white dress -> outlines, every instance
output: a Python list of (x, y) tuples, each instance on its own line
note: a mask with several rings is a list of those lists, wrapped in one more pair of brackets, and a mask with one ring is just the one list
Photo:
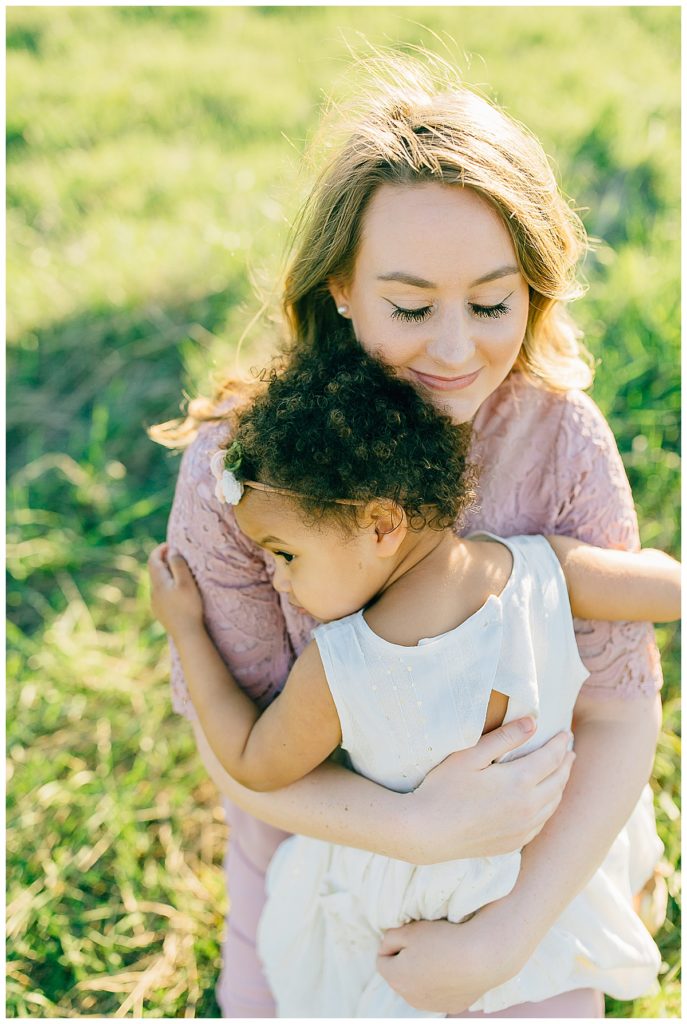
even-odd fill
[[(481, 736), (492, 689), (508, 695), (506, 722), (530, 713), (538, 720), (535, 736), (502, 760), (521, 756), (570, 726), (574, 704), (587, 672), (578, 653), (565, 581), (558, 561), (544, 537), (523, 536), (504, 541), (514, 560), (507, 586), (457, 628), (408, 648), (385, 641), (371, 630), (361, 612), (316, 627), (313, 631), (341, 722), (342, 744), (355, 771), (393, 790), (409, 792), (451, 752), (473, 746)], [(444, 1017), (410, 1007), (374, 970), (382, 931), (416, 919), (442, 919), (459, 922), (484, 905), (510, 893), (520, 868), (520, 853), (457, 860), (429, 866), (416, 866), (381, 855), (295, 835), (280, 845), (267, 872), (267, 900), (258, 928), (258, 949), (280, 1017)], [(470, 1009), (491, 1013), (522, 1002), (539, 1001), (573, 989), (590, 987), (629, 1000), (654, 989), (661, 955), (632, 907), (632, 891), (650, 874), (662, 848), (652, 827), (653, 811), (649, 789), (593, 879), (561, 915), (518, 976), (484, 994)]]

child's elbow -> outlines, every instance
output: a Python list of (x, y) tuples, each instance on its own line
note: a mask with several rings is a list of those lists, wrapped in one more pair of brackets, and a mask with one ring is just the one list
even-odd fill
[(250, 782), (245, 784), (247, 788), (255, 792), (271, 792), (282, 788), (280, 782), (270, 779), (257, 778)]
[(271, 775), (258, 767), (254, 768), (246, 765), (239, 764), (235, 769), (230, 772), (235, 781), (245, 788), (255, 792), (269, 792), (281, 788), (282, 783)]

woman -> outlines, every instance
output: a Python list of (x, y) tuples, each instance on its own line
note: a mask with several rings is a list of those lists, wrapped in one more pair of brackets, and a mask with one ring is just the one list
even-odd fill
[[(294, 346), (314, 345), (345, 318), (361, 345), (378, 353), (410, 380), (422, 380), (456, 421), (473, 420), (481, 472), (478, 510), (464, 527), (500, 533), (565, 533), (605, 546), (637, 547), (637, 525), (627, 481), (611, 432), (594, 404), (577, 389), (591, 384), (591, 375), (563, 303), (576, 296), (575, 266), (584, 249), (583, 226), (563, 201), (539, 144), (511, 120), (459, 85), (440, 93), (415, 65), (395, 63), (390, 87), (381, 82), (325, 170), (308, 201), (286, 280), (284, 306)], [(649, 626), (582, 622), (577, 633), (580, 653), (591, 674), (576, 705), (574, 725), (577, 759), (571, 772), (563, 735), (514, 764), (492, 765), (494, 759), (527, 739), (512, 723), (436, 768), (410, 797), (392, 794), (330, 763), (278, 794), (253, 794), (241, 788), (218, 767), (196, 723), (199, 751), (224, 796), (232, 835), (227, 860), (231, 910), (218, 998), (225, 1016), (273, 1017), (275, 1013), (253, 949), (267, 863), (287, 829), (421, 863), (504, 852), (526, 843), (519, 879), (510, 896), (487, 907), (464, 925), (420, 921), (385, 934), (378, 971), (413, 1006), (460, 1016), (481, 994), (517, 973), (561, 911), (590, 879), (636, 806), (650, 773), (660, 720), (660, 666)], [(178, 437), (207, 419), (183, 459), (167, 539), (187, 560), (202, 591), (208, 629), (239, 683), (263, 706), (276, 695), (294, 658), (306, 644), (313, 621), (270, 587), (274, 566), (238, 530), (230, 508), (216, 503), (208, 459), (228, 433), (221, 417), (231, 399), (227, 388), (210, 411), (199, 406)], [(508, 1016), (603, 1016), (603, 998), (594, 990), (580, 990), (545, 1002), (510, 1008)], [(658, 849), (645, 804), (630, 822), (645, 846), (637, 857), (636, 889), (650, 872)], [(193, 718), (176, 658), (172, 659), (175, 709)], [(494, 808), (489, 834), (478, 814), (485, 801)]]

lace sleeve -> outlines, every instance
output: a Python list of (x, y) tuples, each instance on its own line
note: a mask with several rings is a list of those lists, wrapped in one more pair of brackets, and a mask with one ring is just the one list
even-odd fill
[[(236, 524), (233, 507), (221, 504), (214, 495), (215, 482), (210, 472), (209, 459), (226, 435), (226, 424), (215, 424), (202, 428), (182, 458), (167, 534), (170, 545), (180, 552), (189, 564), (203, 597), (206, 627), (224, 660), (243, 689), (263, 708), (275, 696), (287, 675), (293, 655), (278, 597), (271, 585), (270, 576), (261, 550), (243, 535)], [(174, 710), (192, 720), (196, 717), (174, 645), (170, 640), (172, 702)]]
[[(599, 546), (635, 550), (639, 548), (638, 524), (628, 480), (612, 432), (595, 403), (584, 393), (573, 392), (568, 395), (557, 438), (555, 471), (557, 476), (558, 494), (563, 496), (557, 511), (555, 532), (576, 537)], [(580, 654), (591, 675), (582, 687), (585, 695), (597, 698), (626, 698), (650, 696), (662, 686), (662, 673), (652, 625), (643, 623), (607, 622), (575, 620), (575, 630)]]

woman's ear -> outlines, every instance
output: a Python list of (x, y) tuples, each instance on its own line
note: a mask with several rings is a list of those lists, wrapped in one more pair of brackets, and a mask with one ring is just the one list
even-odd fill
[(347, 285), (336, 279), (330, 278), (327, 283), (328, 289), (336, 306), (338, 314), (349, 319), (350, 317), (348, 295), (349, 290)]

